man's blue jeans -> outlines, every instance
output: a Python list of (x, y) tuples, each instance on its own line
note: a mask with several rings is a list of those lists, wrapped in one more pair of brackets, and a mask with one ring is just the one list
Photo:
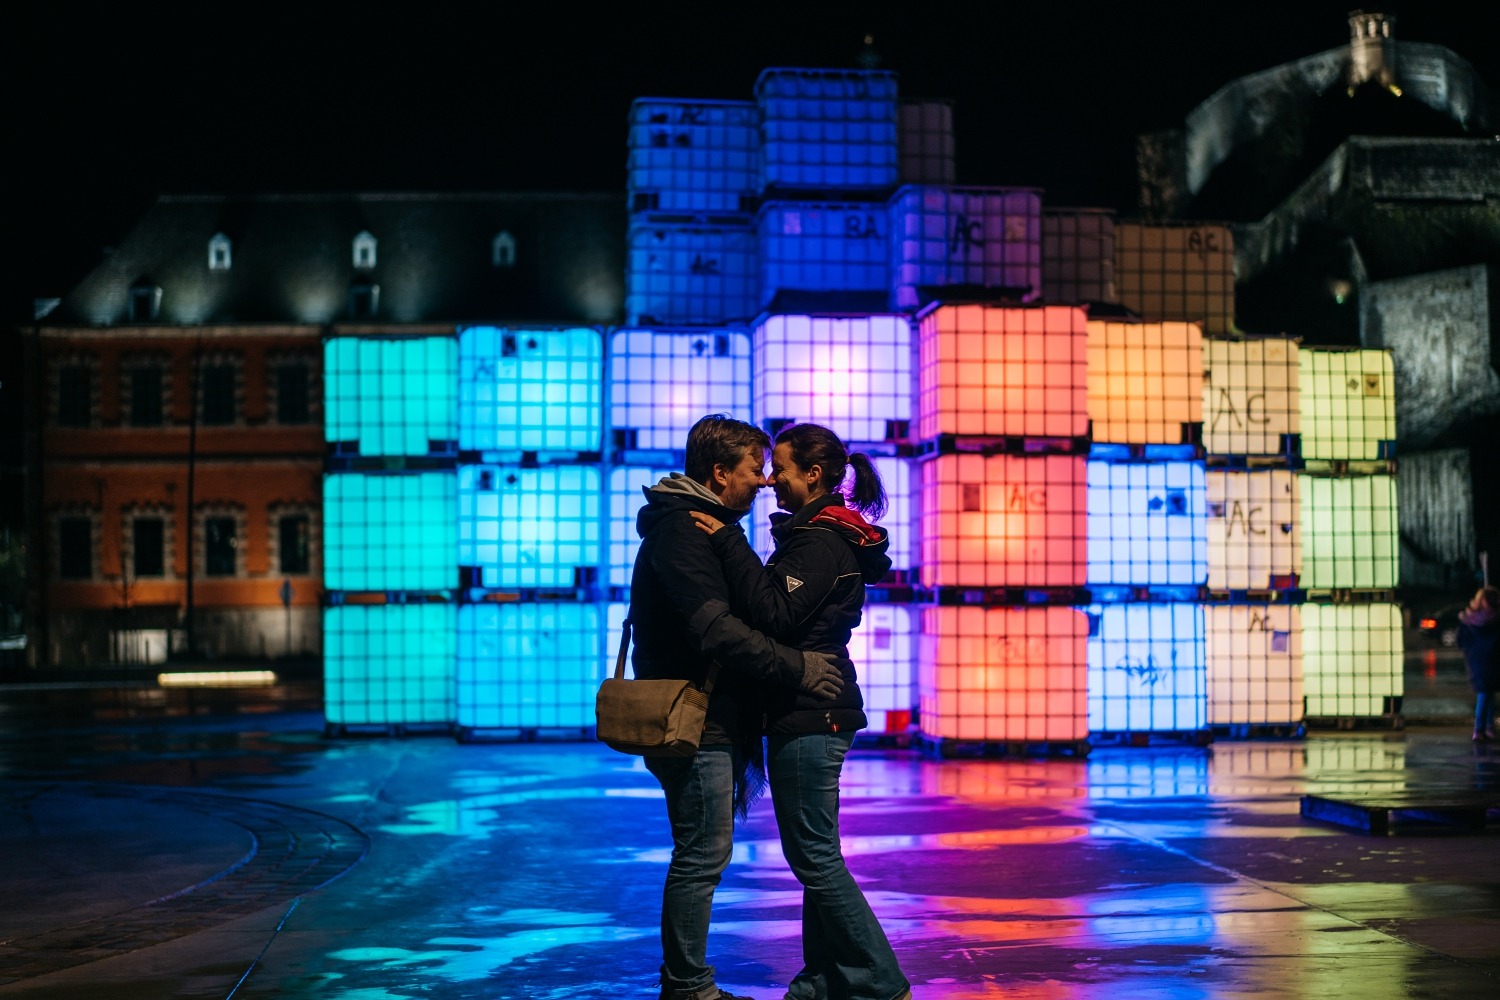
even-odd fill
[(1475, 733), (1483, 733), (1492, 730), (1496, 697), (1496, 693), (1492, 691), (1476, 692)]
[(783, 852), (794, 874), (803, 886), (803, 970), (793, 979), (788, 991), (793, 1000), (894, 1000), (910, 988), (889, 942), (864, 896), (848, 870), (841, 851), (839, 828), (839, 786), (842, 766), (854, 736), (843, 732), (769, 737), (769, 779)]
[(731, 856), (733, 813), (733, 753), (726, 747), (704, 747), (692, 758), (646, 758), (646, 766), (664, 789), (673, 838), (672, 857), (664, 887), (661, 920), (663, 963), (661, 967), (662, 996), (674, 991), (695, 991), (714, 984), (714, 968), (706, 963), (706, 946), (713, 896)]

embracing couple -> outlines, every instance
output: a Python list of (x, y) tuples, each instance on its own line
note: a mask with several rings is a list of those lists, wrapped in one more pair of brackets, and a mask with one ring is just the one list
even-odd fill
[[(848, 453), (836, 434), (816, 424), (792, 424), (773, 441), (757, 426), (715, 414), (693, 425), (686, 444), (685, 468), (649, 488), (636, 525), (642, 541), (632, 577), (630, 617), (634, 632), (633, 673), (640, 678), (684, 678), (712, 684), (705, 730), (698, 754), (689, 758), (646, 758), (646, 766), (663, 787), (674, 845), (662, 901), (661, 1000), (745, 1000), (719, 989), (705, 954), (713, 894), (730, 859), (735, 815), (742, 818), (768, 778), (784, 856), (803, 888), (803, 966), (788, 986), (786, 1000), (910, 1000), (911, 992), (891, 945), (842, 857), (838, 822), (840, 773), (855, 732), (867, 724), (847, 642), (860, 621), (866, 584), (880, 580), (890, 567), (885, 529), (867, 523), (862, 513), (878, 519), (885, 507), (885, 492), (869, 456)], [(767, 484), (774, 489), (780, 511), (773, 516), (774, 555), (763, 566), (738, 523)]]

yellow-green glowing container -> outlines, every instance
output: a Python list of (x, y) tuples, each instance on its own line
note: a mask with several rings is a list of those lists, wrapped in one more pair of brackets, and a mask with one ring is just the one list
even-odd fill
[(1300, 433), (1300, 375), (1298, 342), (1284, 338), (1237, 340), (1206, 338), (1203, 347), (1203, 443), (1206, 454), (1243, 456), (1286, 454), (1289, 437)]
[(1303, 474), (1298, 476), (1302, 525), (1302, 588), (1387, 589), (1397, 586), (1399, 561), (1397, 490), (1395, 477), (1381, 475), (1330, 477)]
[(1091, 319), (1087, 324), (1087, 363), (1088, 407), (1094, 443), (1145, 444), (1179, 444), (1193, 440), (1203, 416), (1202, 369), (1202, 328), (1196, 323), (1174, 321), (1134, 323)]
[(1389, 458), (1394, 454), (1395, 428), (1394, 368), (1390, 351), (1374, 349), (1341, 350), (1304, 347), (1299, 353), (1300, 395), (1302, 425), (1301, 453), (1304, 460), (1336, 460), (1371, 461)]
[(1401, 613), (1395, 604), (1308, 604), (1302, 605), (1304, 685), (1307, 717), (1379, 717), (1394, 713), (1395, 699), (1403, 695), (1403, 664), (1404, 652)]

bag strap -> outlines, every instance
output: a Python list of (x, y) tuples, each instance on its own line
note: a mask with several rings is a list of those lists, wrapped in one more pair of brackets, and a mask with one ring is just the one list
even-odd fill
[[(621, 636), (614, 673), (614, 679), (623, 679), (628, 649), (631, 641), (632, 625), (631, 619), (628, 614), (622, 626)], [(705, 696), (711, 695), (720, 666), (717, 660), (713, 660), (710, 664), (702, 689)]]

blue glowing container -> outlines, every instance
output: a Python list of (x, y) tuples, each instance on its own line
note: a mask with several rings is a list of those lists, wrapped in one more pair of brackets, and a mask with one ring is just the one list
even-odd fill
[(785, 68), (763, 70), (755, 84), (755, 96), (761, 112), (763, 172), (761, 185), (764, 191), (841, 189), (878, 192), (895, 186), (898, 174), (897, 82), (895, 74), (887, 71)]
[(1202, 461), (1122, 462), (1089, 461), (1087, 465), (1088, 585), (1182, 586), (1206, 584), (1208, 571), (1205, 469)]
[(611, 587), (626, 587), (630, 585), (634, 564), (640, 545), (640, 538), (636, 530), (637, 513), (645, 504), (644, 490), (656, 485), (661, 479), (675, 472), (681, 472), (681, 467), (661, 466), (619, 466), (609, 471), (607, 500), (608, 510), (607, 535), (607, 585)]
[(592, 328), (525, 328), (469, 327), (459, 334), (459, 443), (463, 451), (474, 451), (501, 458), (521, 452), (594, 453), (601, 451), (603, 358), (601, 332)]
[(883, 204), (798, 202), (778, 201), (764, 203), (757, 218), (761, 256), (761, 305), (768, 306), (779, 292), (850, 293), (880, 294), (882, 307), (890, 287), (889, 216)]
[(596, 465), (546, 465), (538, 467), (487, 465), (462, 465), (457, 472), (457, 500), (458, 522), (457, 562), (471, 587), (564, 589), (592, 585), (597, 580), (601, 551), (601, 472)]
[(628, 135), (627, 185), (631, 212), (724, 213), (751, 214), (759, 183), (760, 159), (759, 111), (753, 102), (701, 101), (642, 98), (631, 104)]
[(389, 338), (340, 336), (325, 341), (325, 438), (341, 454), (367, 456), (451, 456), (456, 452), (458, 347), (453, 337), (427, 337)]
[(1199, 604), (1183, 603), (1159, 604), (1096, 604), (1087, 608), (1091, 627), (1087, 645), (1089, 731), (1099, 733), (1188, 732), (1207, 727), (1207, 678), (1203, 606)]
[(627, 236), (626, 309), (627, 322), (633, 325), (717, 325), (746, 323), (758, 313), (759, 274), (756, 232), (753, 224), (720, 226), (649, 223), (632, 226)]
[(452, 470), (390, 473), (340, 472), (323, 476), (324, 587), (331, 591), (445, 591), (457, 586), (457, 500), (456, 477)]
[(750, 407), (750, 336), (744, 329), (676, 330), (655, 328), (619, 330), (610, 335), (608, 405), (613, 448), (619, 451), (646, 451), (679, 453), (685, 450), (688, 431), (700, 417), (717, 411), (745, 415)]
[(923, 304), (920, 287), (960, 286), (971, 290), (983, 288), (999, 294), (1003, 291), (1016, 301), (1029, 301), (1041, 295), (1041, 192), (1020, 188), (905, 186), (892, 195), (889, 207), (893, 309), (914, 309)]
[(454, 680), (456, 649), (456, 617), (454, 604), (337, 605), (324, 608), (324, 711), (327, 722), (334, 725), (414, 725), (451, 724), (454, 720)]
[(593, 603), (474, 603), (458, 607), (457, 622), (456, 721), (463, 729), (513, 731), (517, 737), (536, 730), (583, 730), (594, 726), (594, 701), (603, 673), (601, 608)]

